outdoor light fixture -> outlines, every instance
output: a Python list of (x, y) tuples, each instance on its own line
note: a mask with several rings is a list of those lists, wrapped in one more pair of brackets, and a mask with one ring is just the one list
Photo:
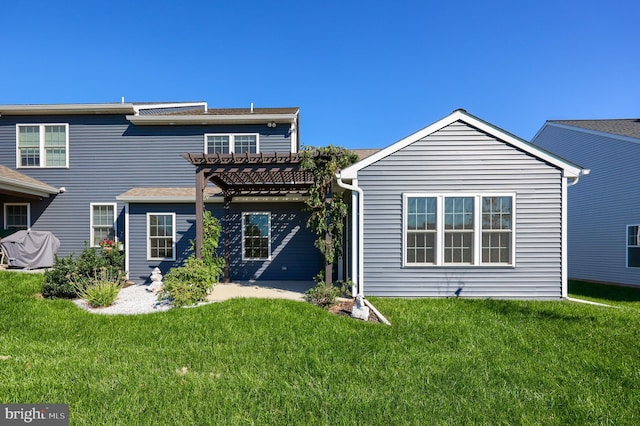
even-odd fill
[(277, 122), (268, 122), (267, 125), (269, 128), (275, 128), (277, 124), (275, 123)]

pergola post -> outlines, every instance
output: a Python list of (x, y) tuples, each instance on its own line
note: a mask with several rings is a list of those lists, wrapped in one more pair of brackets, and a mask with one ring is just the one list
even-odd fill
[(204, 170), (202, 168), (198, 168), (196, 174), (195, 196), (196, 200), (196, 231), (195, 254), (196, 258), (201, 259), (202, 257), (202, 249), (204, 238), (204, 190), (206, 186), (206, 182)]
[(230, 210), (230, 206), (232, 199), (232, 195), (225, 191), (224, 196), (224, 208), (225, 212), (224, 219), (224, 262), (225, 260), (223, 282), (226, 283), (231, 283), (230, 272), (230, 231), (231, 227), (230, 225), (231, 219)]

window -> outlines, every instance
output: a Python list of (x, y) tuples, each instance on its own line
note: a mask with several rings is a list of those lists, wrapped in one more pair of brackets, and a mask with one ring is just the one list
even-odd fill
[(26, 203), (4, 203), (4, 229), (16, 229), (25, 230), (30, 228), (30, 204)]
[(270, 213), (242, 213), (242, 228), (243, 260), (268, 260), (271, 254), (270, 233)]
[(90, 234), (91, 247), (97, 247), (102, 240), (106, 239), (115, 241), (116, 237), (116, 212), (117, 208), (115, 203), (103, 204), (92, 203), (90, 207), (90, 219), (91, 227)]
[(634, 268), (640, 267), (640, 225), (628, 225), (627, 228), (627, 267)]
[(68, 147), (69, 143), (68, 134), (68, 124), (35, 124), (33, 125), (17, 125), (17, 167), (68, 167)]
[(404, 194), (404, 265), (426, 266), (433, 265), (513, 265), (514, 252), (513, 237), (513, 195), (457, 195)]
[(259, 153), (258, 134), (207, 134), (205, 137), (205, 153), (218, 153), (222, 154), (235, 153)]
[(175, 213), (147, 213), (148, 256), (148, 260), (175, 260)]

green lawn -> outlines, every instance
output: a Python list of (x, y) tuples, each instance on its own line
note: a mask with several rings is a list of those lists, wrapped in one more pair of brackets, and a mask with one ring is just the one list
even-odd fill
[(243, 424), (561, 424), (640, 424), (640, 311), (635, 304), (620, 310), (567, 302), (536, 302), (448, 299), (405, 300), (395, 299), (374, 299), (375, 306), (393, 323), (392, 327), (339, 317), (308, 304), (284, 300), (238, 300), (141, 316), (108, 316), (89, 314), (68, 301), (36, 299), (42, 276), (0, 272), (0, 403), (69, 403), (72, 424)]

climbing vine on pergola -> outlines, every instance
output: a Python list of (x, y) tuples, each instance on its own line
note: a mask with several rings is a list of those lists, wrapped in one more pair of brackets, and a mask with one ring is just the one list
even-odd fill
[(304, 149), (301, 168), (313, 174), (313, 182), (310, 186), (306, 203), (311, 213), (307, 226), (313, 230), (317, 236), (315, 244), (324, 256), (325, 263), (324, 272), (324, 278), (327, 285), (332, 285), (333, 265), (338, 256), (342, 254), (342, 244), (344, 237), (344, 224), (348, 211), (348, 206), (344, 199), (342, 194), (334, 194), (332, 190), (337, 173), (342, 169), (356, 162), (358, 158), (356, 154), (342, 147), (331, 145), (324, 147)]

